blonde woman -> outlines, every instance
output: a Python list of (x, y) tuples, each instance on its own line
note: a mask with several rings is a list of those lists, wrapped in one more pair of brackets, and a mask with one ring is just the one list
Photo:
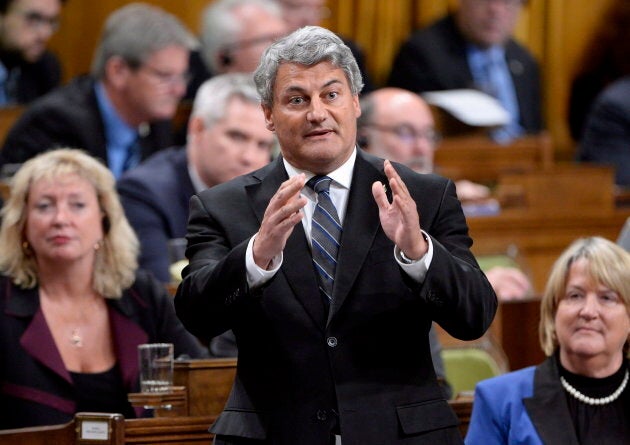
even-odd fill
[(553, 266), (541, 304), (540, 338), (542, 348), (548, 357), (541, 365), (513, 372), (481, 382), (476, 387), (472, 416), (466, 440), (467, 445), (519, 444), (574, 445), (630, 443), (630, 400), (628, 355), (630, 328), (630, 254), (612, 242), (598, 237), (576, 240), (560, 257)]
[(0, 429), (67, 422), (78, 411), (120, 412), (127, 417), (138, 416), (127, 400), (127, 394), (138, 390), (137, 345), (150, 342), (174, 342), (176, 355), (204, 356), (207, 352), (192, 335), (187, 332), (175, 315), (171, 300), (163, 286), (148, 274), (137, 270), (138, 240), (126, 220), (114, 187), (116, 182), (110, 171), (96, 159), (79, 150), (61, 149), (41, 154), (25, 163), (12, 179), (11, 194), (2, 211), (0, 234), (0, 379)]

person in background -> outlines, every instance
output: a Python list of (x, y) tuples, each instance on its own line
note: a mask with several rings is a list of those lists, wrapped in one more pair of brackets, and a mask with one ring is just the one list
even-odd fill
[(626, 0), (611, 0), (598, 26), (591, 36), (577, 65), (578, 69), (572, 81), (568, 107), (568, 121), (570, 133), (574, 141), (579, 142), (583, 135), (586, 119), (597, 96), (611, 83), (622, 77), (630, 75), (630, 19), (630, 2)]
[[(361, 97), (360, 103), (362, 112), (357, 122), (359, 146), (371, 154), (403, 164), (420, 173), (432, 173), (434, 169), (433, 157), (440, 140), (430, 108), (419, 95), (404, 89), (385, 87)], [(521, 300), (532, 294), (532, 285), (527, 276), (515, 267), (494, 266), (485, 272), (496, 293), (499, 300), (503, 302)], [(484, 186), (464, 180), (456, 181), (457, 196), (461, 201), (482, 199), (489, 196), (489, 190)]]
[(273, 0), (217, 0), (210, 3), (203, 12), (201, 36), (201, 46), (198, 52), (194, 52), (191, 57), (191, 67), (192, 79), (187, 95), (189, 99), (193, 99), (199, 86), (207, 79), (218, 74), (239, 72), (244, 73), (253, 73), (258, 63), (263, 50), (272, 42), (287, 33), (287, 28), (282, 16), (281, 10)]
[(66, 423), (79, 411), (122, 413), (126, 418), (143, 414), (131, 408), (126, 394), (138, 391), (138, 344), (161, 342), (173, 343), (175, 356), (204, 357), (208, 352), (183, 326), (175, 314), (172, 300), (161, 283), (137, 268), (138, 241), (124, 214), (115, 190), (115, 181), (110, 171), (92, 156), (75, 149), (58, 149), (41, 154), (24, 163), (12, 180), (11, 194), (2, 211), (0, 263), (0, 407), (3, 413), (0, 419), (0, 429)]
[(577, 239), (565, 250), (554, 264), (541, 302), (540, 337), (541, 346), (548, 358), (540, 365), (519, 370), (480, 382), (476, 387), (472, 415), (466, 439), (466, 445), (529, 444), (630, 444), (630, 401), (628, 352), (630, 345), (630, 254), (612, 242), (599, 237)]
[(420, 93), (428, 91), (474, 88), (479, 89), (497, 98), (510, 115), (510, 123), (492, 132), (491, 137), (498, 142), (507, 142), (524, 134), (540, 132), (543, 128), (540, 78), (538, 64), (528, 50), (514, 40), (511, 35), (525, 0), (458, 0), (458, 10), (428, 27), (415, 32), (404, 42), (395, 58), (387, 84)]
[[(287, 24), (289, 33), (305, 26), (319, 26), (330, 12), (326, 6), (326, 0), (274, 0), (281, 6), (284, 18)], [(367, 93), (373, 90), (374, 86), (367, 71), (365, 64), (365, 59), (364, 52), (357, 43), (343, 36), (340, 36), (345, 44), (350, 48), (356, 60), (362, 75), (364, 85), (361, 93)]]
[(588, 162), (612, 166), (615, 170), (615, 182), (618, 186), (630, 189), (630, 74), (608, 85), (595, 100), (586, 121), (585, 128), (577, 148), (577, 160), (581, 162)]
[(61, 68), (57, 57), (46, 49), (47, 43), (59, 26), (59, 17), (65, 0), (0, 0), (0, 107), (18, 104), (26, 104), (48, 92), (59, 85), (61, 81)]
[(472, 243), (452, 181), (433, 175), (420, 175), (403, 166), (366, 154), (356, 148), (356, 120), (360, 113), (361, 74), (349, 48), (332, 31), (309, 25), (268, 46), (254, 75), (268, 129), (276, 133), (282, 154), (268, 166), (192, 196), (185, 254), (190, 258), (175, 298), (176, 313), (189, 330), (204, 341), (232, 328), (239, 348), (239, 364), (230, 396), (222, 413), (211, 428), (217, 444), (328, 445), (338, 441), (349, 444), (454, 444), (462, 442), (455, 416), (444, 397), (432, 364), (428, 335), (433, 319), (458, 339), (479, 338), (490, 325), (497, 307), (496, 296), (469, 249)]
[(251, 74), (233, 73), (216, 76), (204, 83), (197, 93), (188, 127), (186, 146), (171, 148), (158, 152), (136, 168), (124, 174), (118, 182), (117, 186), (126, 215), (139, 238), (141, 247), (140, 266), (153, 272), (156, 277), (166, 283), (173, 281), (169, 269), (168, 243), (170, 239), (183, 238), (186, 234), (190, 196), (203, 190), (262, 167), (270, 161), (276, 138), (266, 128), (263, 114), (260, 108), (260, 99)]
[(91, 75), (78, 77), (69, 84), (53, 91), (32, 103), (9, 131), (0, 154), (0, 164), (24, 162), (42, 151), (62, 146), (81, 147), (92, 155), (103, 160), (117, 179), (122, 172), (135, 166), (150, 154), (171, 144), (171, 121), (185, 92), (187, 83), (189, 52), (197, 42), (176, 17), (159, 8), (142, 3), (131, 3), (113, 12), (107, 19), (92, 61)]

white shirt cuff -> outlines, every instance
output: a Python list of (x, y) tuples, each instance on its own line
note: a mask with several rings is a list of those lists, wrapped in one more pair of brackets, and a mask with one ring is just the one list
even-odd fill
[(277, 256), (272, 259), (269, 270), (263, 269), (256, 264), (253, 257), (253, 244), (257, 234), (257, 233), (249, 240), (246, 251), (246, 264), (247, 280), (249, 288), (252, 289), (262, 285), (271, 279), (277, 272), (282, 265), (283, 257), (282, 252)]
[(402, 269), (415, 281), (419, 283), (423, 282), (433, 257), (433, 245), (431, 239), (426, 232), (422, 231), (425, 239), (428, 245), (428, 249), (425, 255), (409, 264), (402, 261), (401, 250), (396, 245), (394, 248), (394, 257)]

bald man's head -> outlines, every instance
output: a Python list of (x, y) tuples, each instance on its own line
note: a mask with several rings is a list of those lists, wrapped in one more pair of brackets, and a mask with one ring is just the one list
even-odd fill
[(434, 120), (429, 107), (420, 96), (407, 90), (387, 87), (379, 89), (361, 98), (361, 104), (362, 114), (358, 122), (359, 144), (367, 151), (377, 156), (405, 164), (417, 171), (423, 173), (430, 173), (433, 169), (433, 160), (437, 137)]

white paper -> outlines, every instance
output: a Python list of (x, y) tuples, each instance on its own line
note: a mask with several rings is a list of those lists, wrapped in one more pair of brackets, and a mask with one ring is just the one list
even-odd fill
[(507, 124), (510, 118), (509, 114), (497, 99), (487, 94), (477, 90), (471, 89), (456, 89), (452, 90), (426, 92), (421, 95), (429, 104), (436, 106), (444, 110), (465, 124), (472, 126), (486, 127), (501, 126)]

